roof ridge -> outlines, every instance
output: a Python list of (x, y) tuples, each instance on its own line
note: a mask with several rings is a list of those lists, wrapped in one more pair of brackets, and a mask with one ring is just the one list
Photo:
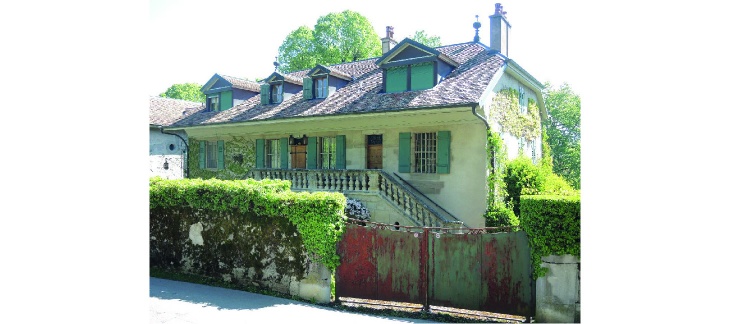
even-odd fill
[(181, 99), (175, 98), (157, 96), (154, 96), (150, 95), (150, 99), (159, 99), (174, 100), (187, 102), (191, 103), (204, 104), (203, 102), (193, 101)]

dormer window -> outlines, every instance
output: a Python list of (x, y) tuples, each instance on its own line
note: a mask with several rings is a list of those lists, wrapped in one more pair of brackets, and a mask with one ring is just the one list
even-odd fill
[(391, 93), (421, 90), (432, 88), (435, 84), (436, 76), (434, 70), (434, 62), (425, 62), (415, 64), (396, 66), (389, 68), (385, 70), (385, 93)]
[(315, 88), (315, 98), (326, 98), (328, 94), (328, 79), (325, 75), (325, 77), (323, 77), (312, 79), (314, 80)]
[(220, 98), (218, 94), (214, 94), (216, 95), (209, 95), (207, 99), (207, 106), (209, 111), (220, 111), (220, 101), (219, 103)]
[(272, 84), (271, 87), (271, 102), (274, 103), (281, 103), (283, 100), (283, 84)]

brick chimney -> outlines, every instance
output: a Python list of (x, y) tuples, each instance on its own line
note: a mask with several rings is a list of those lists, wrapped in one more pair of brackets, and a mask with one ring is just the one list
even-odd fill
[(381, 37), (382, 45), (382, 53), (383, 55), (392, 49), (397, 43), (393, 37), (394, 31), (392, 30), (394, 30), (393, 26), (386, 26), (386, 37), (382, 38)]
[(509, 30), (511, 27), (505, 16), (507, 12), (503, 10), (501, 3), (495, 3), (495, 13), (489, 17), (490, 19), (490, 48), (499, 52), (508, 57), (508, 52)]

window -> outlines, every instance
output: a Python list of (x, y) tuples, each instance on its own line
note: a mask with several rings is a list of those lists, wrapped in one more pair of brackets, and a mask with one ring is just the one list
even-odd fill
[(446, 174), (450, 173), (450, 131), (437, 131), (439, 132), (419, 133), (399, 133), (398, 166), (398, 172), (405, 173), (431, 173)]
[(430, 133), (414, 133), (414, 173), (436, 173), (436, 132)]
[(281, 158), (281, 152), (280, 140), (276, 139), (271, 140), (266, 140), (265, 145), (265, 168), (280, 168)]
[(319, 159), (318, 163), (320, 169), (336, 169), (336, 137), (321, 137), (319, 143), (319, 149), (318, 147), (319, 155)]
[(283, 98), (283, 84), (272, 84), (271, 87), (271, 102), (274, 103), (278, 103), (282, 102)]
[(422, 63), (392, 67), (385, 70), (385, 92), (390, 93), (409, 91), (422, 90), (431, 88), (435, 85), (434, 66), (434, 62), (425, 62)]
[(200, 141), (199, 143), (200, 147), (199, 152), (199, 168), (204, 169), (224, 169), (224, 141), (220, 140), (218, 141)]
[(520, 113), (525, 114), (527, 113), (527, 100), (525, 95), (525, 91), (523, 87), (521, 86), (519, 86), (519, 99)]
[(326, 98), (328, 94), (328, 81), (327, 77), (322, 77), (324, 78), (320, 78), (314, 79), (315, 85), (315, 98)]
[(534, 140), (529, 142), (529, 145), (531, 149), (531, 157), (534, 165), (535, 164), (537, 163), (536, 150), (536, 140), (535, 142)]
[(220, 109), (219, 96), (217, 93), (216, 95), (212, 95), (208, 97), (208, 110), (211, 111), (219, 111)]

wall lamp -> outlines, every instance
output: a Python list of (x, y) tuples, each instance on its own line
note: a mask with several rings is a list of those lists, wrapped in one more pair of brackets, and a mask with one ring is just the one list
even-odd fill
[(301, 138), (296, 138), (291, 135), (289, 137), (289, 145), (307, 145), (308, 143), (308, 139), (306, 135), (304, 133)]
[(163, 163), (163, 167), (166, 171), (167, 170), (169, 169), (169, 165), (167, 159), (165, 159), (165, 162)]

